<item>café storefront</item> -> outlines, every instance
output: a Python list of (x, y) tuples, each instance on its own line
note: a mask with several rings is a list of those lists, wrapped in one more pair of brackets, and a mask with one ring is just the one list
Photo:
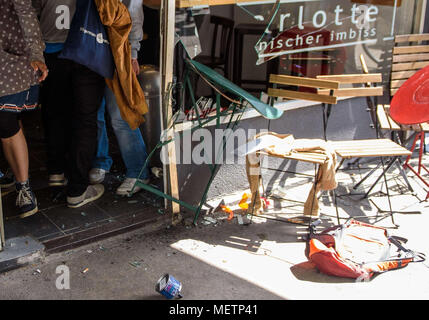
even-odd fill
[[(361, 55), (365, 60), (370, 73), (382, 73), (383, 96), (378, 97), (378, 103), (390, 103), (389, 83), (395, 35), (423, 33), (428, 29), (425, 17), (427, 9), (426, 1), (364, 0), (336, 1), (312, 0), (304, 1), (177, 1), (175, 6), (164, 3), (164, 45), (162, 49), (163, 60), (161, 65), (164, 91), (170, 83), (181, 84), (181, 75), (171, 67), (181, 61), (177, 56), (177, 46), (183, 45), (187, 53), (180, 55), (190, 57), (198, 61), (199, 56), (212, 55), (214, 26), (211, 16), (217, 16), (232, 20), (234, 25), (232, 41), (229, 48), (224, 49), (227, 54), (227, 70), (217, 70), (236, 84), (263, 100), (267, 98), (269, 73), (315, 78), (320, 75), (362, 74)], [(320, 138), (324, 136), (320, 104), (301, 100), (278, 100), (273, 105), (285, 113), (277, 120), (267, 120), (249, 107), (243, 115), (239, 127), (245, 130), (268, 130), (283, 133), (290, 133), (299, 138)], [(349, 97), (340, 100), (333, 110), (326, 135), (329, 140), (374, 138), (376, 134), (363, 97)], [(177, 165), (169, 166), (170, 172), (166, 187), (176, 197), (191, 203), (198, 203), (201, 199), (201, 193), (210, 177), (210, 170), (202, 165), (181, 164), (186, 150), (184, 142), (180, 142), (175, 147), (169, 149), (170, 155), (176, 158)], [(207, 197), (217, 197), (248, 188), (244, 164), (231, 163), (220, 166), (212, 181)], [(189, 103), (174, 99), (169, 118), (181, 109), (186, 112), (189, 108)], [(274, 160), (270, 165), (278, 169), (303, 165)], [(195, 95), (211, 95), (210, 88), (205, 88), (200, 82)], [(275, 171), (268, 171), (266, 180), (281, 179)], [(174, 49), (168, 38), (170, 32), (170, 39), (182, 37)], [(196, 146), (201, 137), (195, 136), (191, 140)], [(172, 24), (173, 10), (176, 16), (175, 31)], [(182, 130), (181, 122), (171, 133)], [(210, 129), (215, 137), (214, 126)], [(221, 37), (219, 30), (216, 37)]]
[[(202, 56), (213, 56), (212, 49), (214, 43), (224, 51), (222, 70), (214, 68), (234, 83), (262, 101), (267, 102), (268, 79), (271, 73), (314, 78), (319, 75), (362, 74), (360, 55), (364, 56), (370, 72), (382, 73), (384, 88), (388, 86), (394, 35), (428, 32), (425, 16), (428, 8), (426, 0), (346, 0), (341, 1), (323, 0), (292, 1), (212, 0), (166, 0), (158, 3), (145, 1), (146, 8), (154, 13), (160, 29), (151, 30), (148, 39), (159, 37), (159, 47), (148, 44), (143, 49), (158, 51), (160, 83), (159, 103), (153, 106), (157, 115), (154, 121), (160, 121), (160, 130), (149, 133), (158, 137), (162, 132), (164, 141), (188, 135), (191, 140), (175, 139), (163, 147), (160, 154), (155, 153), (155, 157), (164, 156), (162, 183), (159, 189), (147, 190), (149, 195), (156, 191), (158, 196), (168, 195), (163, 202), (167, 213), (173, 212), (173, 222), (179, 220), (177, 214), (199, 204), (203, 195), (208, 199), (229, 194), (249, 187), (243, 162), (222, 163), (212, 172), (207, 162), (184, 161), (185, 156), (199, 146), (201, 135), (189, 135), (189, 128), (198, 121), (186, 115), (191, 108), (189, 97), (180, 94), (186, 72), (184, 58), (197, 59)], [(237, 127), (248, 133), (263, 130), (292, 134), (300, 138), (322, 138), (324, 133), (319, 104), (307, 101), (275, 99), (273, 106), (283, 112), (282, 116), (274, 120), (263, 117), (251, 107), (246, 108), (242, 113)], [(326, 134), (328, 139), (362, 139), (375, 137), (375, 132), (371, 127), (371, 120), (364, 106), (364, 97), (340, 99), (332, 112)], [(105, 216), (99, 228), (102, 235), (117, 234), (119, 229), (126, 231), (128, 226), (137, 225), (134, 217), (125, 219), (118, 229), (106, 228), (112, 221), (111, 216)], [(218, 17), (230, 22), (230, 39), (221, 40), (220, 30), (215, 39), (213, 17)], [(195, 100), (214, 95), (212, 89), (203, 81), (193, 78)], [(287, 160), (277, 159), (270, 164), (275, 169), (300, 169), (306, 164), (292, 164)], [(215, 128), (223, 128), (228, 121), (226, 115), (206, 125), (204, 129), (215, 137)], [(69, 242), (79, 244), (77, 235), (63, 233), (63, 248), (70, 248)], [(282, 179), (277, 170), (271, 170), (264, 173), (267, 182)], [(379, 101), (387, 104), (391, 97), (386, 89)], [(87, 219), (92, 213), (81, 211), (74, 219)], [(121, 210), (138, 205), (127, 200)], [(90, 221), (75, 232), (86, 232), (86, 226)], [(2, 244), (6, 240), (1, 227)], [(152, 212), (160, 212), (158, 205)], [(111, 203), (105, 206), (115, 206)]]

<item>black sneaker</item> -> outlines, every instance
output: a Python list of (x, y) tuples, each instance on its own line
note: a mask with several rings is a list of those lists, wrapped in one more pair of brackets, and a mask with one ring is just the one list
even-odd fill
[(7, 189), (15, 185), (15, 178), (13, 173), (9, 168), (4, 175), (0, 179), (0, 188), (5, 189)]
[(34, 214), (38, 211), (37, 200), (33, 192), (32, 191), (28, 181), (23, 183), (16, 183), (16, 190), (18, 194), (16, 201), (16, 205), (19, 212), (18, 217), (23, 218), (30, 216)]

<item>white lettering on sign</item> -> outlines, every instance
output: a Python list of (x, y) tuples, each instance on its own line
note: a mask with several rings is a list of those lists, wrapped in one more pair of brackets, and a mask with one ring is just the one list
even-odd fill
[[(365, 5), (356, 6), (355, 3), (350, 10), (351, 12), (351, 20), (352, 24), (356, 25), (361, 30), (367, 23), (376, 21), (376, 17), (372, 17), (378, 14), (378, 9), (376, 6), (372, 5), (369, 7)], [(313, 14), (312, 19), (312, 25), (317, 28), (321, 28), (326, 26), (327, 18), (327, 14), (325, 10), (319, 10)], [(300, 30), (304, 30), (304, 5), (299, 6), (298, 21), (298, 27)], [(337, 5), (334, 11), (335, 15), (335, 25), (339, 26), (343, 24), (340, 20), (340, 15), (344, 10), (341, 5)], [(291, 18), (290, 12), (285, 14), (280, 14), (279, 29), (280, 32), (284, 31), (284, 23), (286, 18)]]
[[(376, 24), (381, 8), (373, 4), (359, 4), (348, 5), (342, 2), (332, 4), (332, 0), (304, 1), (306, 5), (292, 6), (287, 10), (287, 6), (280, 9), (276, 18), (278, 22), (278, 35), (272, 39), (268, 36), (260, 40), (255, 47), (258, 53), (259, 58), (256, 64), (260, 64), (274, 57), (288, 54), (349, 46), (359, 44), (373, 44), (377, 42), (377, 31)], [(392, 21), (392, 31), (396, 10), (395, 5)], [(383, 39), (387, 39), (388, 35), (384, 35)], [(314, 6), (318, 1), (320, 5)]]
[(55, 24), (57, 29), (61, 30), (66, 29), (70, 29), (70, 10), (68, 6), (66, 5), (58, 5), (56, 9), (56, 13), (59, 14), (59, 15), (56, 20)]
[(341, 7), (340, 5), (337, 5), (334, 11), (335, 13), (335, 25), (337, 25), (338, 26), (344, 24), (340, 21), (339, 17), (340, 19), (340, 13), (344, 11)]

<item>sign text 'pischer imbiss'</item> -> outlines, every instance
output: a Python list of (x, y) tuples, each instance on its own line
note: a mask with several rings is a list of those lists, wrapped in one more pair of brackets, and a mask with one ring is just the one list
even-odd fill
[[(375, 43), (377, 40), (377, 32), (376, 23), (382, 9), (384, 8), (371, 4), (352, 4), (347, 1), (336, 1), (323, 0), (307, 2), (299, 5), (282, 6), (275, 17), (277, 23), (278, 31), (277, 35), (271, 41), (263, 41), (263, 39), (257, 44), (256, 49), (259, 54), (259, 58), (266, 58), (295, 53), (339, 47), (349, 46), (361, 43)], [(392, 9), (396, 12), (396, 6)]]

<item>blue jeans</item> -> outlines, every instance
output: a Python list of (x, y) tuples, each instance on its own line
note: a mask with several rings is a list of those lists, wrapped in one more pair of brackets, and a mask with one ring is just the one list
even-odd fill
[(100, 168), (109, 171), (112, 165), (113, 161), (108, 152), (109, 144), (106, 128), (105, 113), (106, 108), (111, 121), (112, 128), (117, 139), (122, 158), (126, 167), (126, 178), (136, 178), (145, 179), (149, 178), (149, 171), (147, 166), (139, 178), (139, 175), (147, 158), (147, 153), (145, 144), (139, 128), (132, 131), (127, 122), (122, 119), (114, 94), (108, 87), (106, 87), (104, 99), (99, 109), (97, 118), (98, 132), (98, 142), (96, 158), (93, 163), (93, 168)]

